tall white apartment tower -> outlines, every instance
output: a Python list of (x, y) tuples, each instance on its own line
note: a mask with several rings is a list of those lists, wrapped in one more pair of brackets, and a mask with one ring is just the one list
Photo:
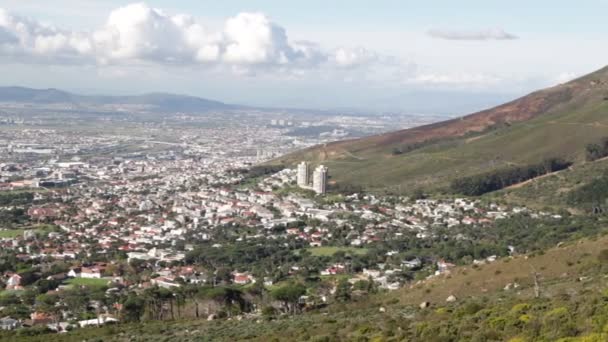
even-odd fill
[(318, 194), (325, 194), (327, 189), (327, 182), (328, 168), (322, 165), (320, 165), (320, 166), (316, 168), (313, 174), (313, 190)]
[(298, 163), (297, 172), (297, 185), (300, 187), (307, 187), (308, 185), (308, 164), (304, 161), (302, 161), (299, 165)]

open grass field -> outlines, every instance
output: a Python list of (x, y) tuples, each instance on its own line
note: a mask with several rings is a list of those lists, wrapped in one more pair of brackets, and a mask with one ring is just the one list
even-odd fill
[(42, 234), (54, 231), (57, 227), (50, 225), (46, 225), (42, 224), (40, 225), (35, 225), (22, 228), (11, 229), (9, 228), (0, 228), (0, 238), (15, 238), (23, 236), (24, 232), (33, 230), (38, 234)]
[(69, 285), (78, 286), (100, 287), (106, 286), (108, 283), (109, 279), (105, 279), (103, 278), (99, 279), (81, 278), (73, 278), (65, 281), (65, 284)]
[(341, 247), (323, 246), (321, 247), (314, 247), (306, 249), (310, 251), (313, 256), (331, 256), (340, 251), (350, 254), (362, 255), (367, 254), (368, 250), (364, 248), (346, 247)]
[(23, 236), (25, 229), (1, 229), (0, 232), (0, 238), (16, 238), (20, 236)]

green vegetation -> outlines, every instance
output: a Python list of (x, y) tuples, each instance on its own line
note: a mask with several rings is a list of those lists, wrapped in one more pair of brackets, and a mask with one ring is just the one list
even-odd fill
[(24, 192), (20, 191), (11, 191), (9, 192), (0, 192), (0, 206), (19, 205), (29, 204), (33, 201), (34, 195), (31, 191)]
[(598, 214), (606, 212), (608, 204), (608, 172), (601, 177), (593, 179), (588, 183), (573, 191), (568, 196), (568, 202), (572, 205), (583, 207), (586, 211)]
[(314, 191), (307, 189), (303, 189), (297, 186), (285, 186), (274, 192), (279, 196), (286, 196), (291, 194), (295, 194), (300, 196), (301, 197), (312, 199), (316, 195)]
[(107, 285), (109, 280), (107, 279), (99, 278), (101, 279), (91, 278), (73, 278), (65, 281), (65, 284), (69, 285), (78, 286), (100, 287), (108, 286)]
[(20, 226), (28, 222), (28, 218), (27, 214), (25, 210), (20, 208), (11, 208), (13, 209), (0, 210), (0, 225), (4, 227), (11, 227)]
[(15, 238), (23, 235), (25, 231), (24, 229), (2, 229), (4, 230), (0, 230), (0, 238)]
[(368, 253), (368, 249), (364, 248), (346, 247), (341, 247), (323, 246), (321, 247), (317, 247), (307, 248), (306, 250), (310, 252), (314, 256), (332, 256), (338, 252), (342, 252), (350, 254), (360, 255), (364, 255)]
[(264, 177), (285, 169), (283, 165), (258, 165), (252, 167), (248, 169), (234, 169), (230, 171), (230, 172), (244, 176), (238, 187), (242, 189), (255, 187)]
[(505, 188), (514, 184), (520, 183), (543, 175), (565, 169), (571, 165), (571, 163), (555, 158), (550, 158), (539, 164), (530, 165), (521, 167), (514, 167), (492, 171), (486, 173), (468, 177), (456, 179), (451, 183), (451, 190), (455, 193), (470, 196), (478, 196), (490, 192), (496, 191)]
[[(515, 166), (536, 164), (548, 156), (565, 159), (579, 165), (588, 158), (587, 145), (596, 144), (606, 137), (608, 103), (605, 99), (605, 87), (591, 86), (591, 80), (608, 80), (607, 68), (576, 81), (570, 87), (556, 87), (537, 92), (517, 101), (477, 115), (383, 135), (319, 146), (282, 157), (272, 162), (293, 165), (304, 159), (314, 164), (323, 164), (329, 167), (334, 190), (360, 186), (369, 191), (385, 193), (410, 193), (421, 186), (426, 190), (443, 191), (455, 179)], [(593, 152), (594, 159), (603, 154)], [(510, 112), (514, 118), (504, 119)], [(487, 128), (500, 123), (492, 130)]]
[[(271, 296), (285, 304), (283, 315), (267, 308), (263, 309), (265, 316), (255, 319), (206, 321), (206, 319), (190, 319), (124, 323), (97, 328), (86, 328), (59, 335), (46, 333), (42, 330), (28, 330), (0, 333), (0, 339), (10, 341), (130, 341), (280, 341), (285, 340), (300, 341), (515, 341), (605, 341), (608, 337), (608, 288), (603, 280), (608, 270), (608, 237), (592, 240), (583, 240), (528, 257), (521, 256), (474, 268), (462, 267), (455, 269), (450, 276), (437, 278), (407, 289), (365, 297), (354, 297), (343, 281), (335, 295), (337, 304), (292, 316), (294, 306), (290, 304), (303, 293), (303, 288), (297, 284), (287, 284), (272, 291)], [(207, 289), (206, 298), (215, 298), (219, 301), (232, 300), (239, 301), (240, 292)], [(540, 295), (537, 299), (532, 273), (535, 269), (540, 275)], [(147, 301), (124, 303), (133, 309), (143, 312)], [(149, 298), (162, 298), (163, 290), (149, 292)], [(418, 306), (423, 300), (431, 303), (429, 308), (422, 309)], [(506, 284), (517, 284), (518, 289), (504, 290)], [(456, 302), (446, 302), (446, 297), (455, 295)]]
[(273, 298), (281, 302), (285, 313), (291, 314), (295, 314), (299, 311), (299, 307), (298, 303), (301, 296), (303, 296), (306, 292), (306, 287), (301, 284), (295, 284), (291, 283), (276, 288), (271, 293)]
[(2, 290), (4, 291), (0, 291), (0, 297), (8, 297), (16, 295), (23, 293), (23, 290)]
[(14, 238), (18, 237), (23, 236), (26, 231), (34, 231), (38, 235), (42, 235), (47, 234), (54, 231), (57, 231), (58, 227), (53, 225), (45, 224), (41, 224), (39, 225), (29, 226), (21, 228), (5, 229), (0, 229), (0, 238)]
[(575, 165), (568, 169), (529, 181), (497, 192), (484, 195), (484, 198), (499, 202), (505, 201), (517, 205), (524, 203), (528, 206), (543, 210), (550, 208), (555, 211), (564, 210), (578, 214), (593, 213), (594, 208), (603, 208), (602, 182), (608, 171), (608, 160), (603, 159), (598, 161)]
[(282, 171), (283, 167), (279, 165), (267, 165), (269, 166), (261, 165), (257, 165), (259, 166), (254, 166), (248, 169), (236, 169), (231, 171), (237, 173), (244, 175), (245, 179), (252, 178), (258, 178), (264, 176), (270, 175), (277, 172)]
[(594, 161), (608, 156), (608, 138), (603, 138), (600, 143), (588, 144), (586, 148), (586, 159), (589, 161)]

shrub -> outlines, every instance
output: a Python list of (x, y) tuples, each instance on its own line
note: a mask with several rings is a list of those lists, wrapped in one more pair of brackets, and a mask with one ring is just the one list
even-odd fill
[(598, 261), (603, 264), (608, 263), (608, 249), (604, 249), (602, 250), (601, 250), (598, 256)]

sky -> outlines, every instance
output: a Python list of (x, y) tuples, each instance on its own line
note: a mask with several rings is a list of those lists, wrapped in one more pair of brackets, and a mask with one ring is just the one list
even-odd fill
[(296, 1), (272, 0), (202, 0), (133, 2), (110, 0), (0, 0), (0, 85), (15, 85), (39, 88), (58, 88), (89, 94), (135, 94), (158, 91), (193, 95), (234, 103), (268, 106), (316, 108), (351, 108), (363, 110), (393, 110), (452, 114), (480, 109), (524, 94), (533, 90), (561, 83), (608, 65), (607, 22), (608, 0), (552, 1), (496, 1), (318, 0)]

